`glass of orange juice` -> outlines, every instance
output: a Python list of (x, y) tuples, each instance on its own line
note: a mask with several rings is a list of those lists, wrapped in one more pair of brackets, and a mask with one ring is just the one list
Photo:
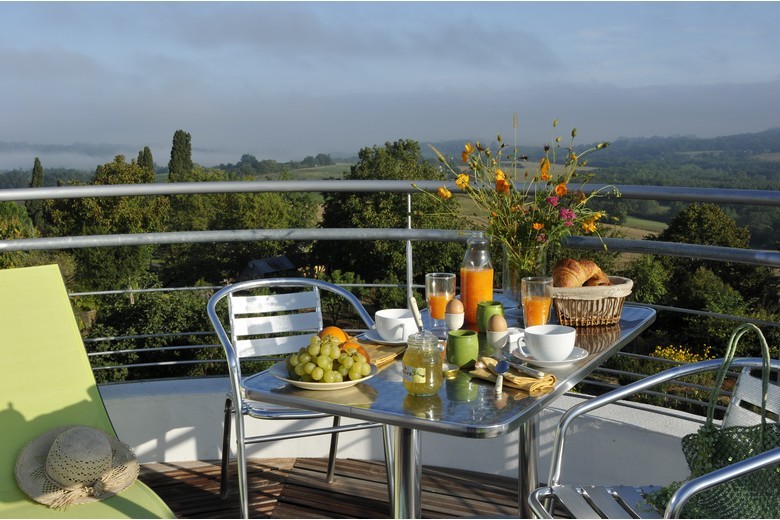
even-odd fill
[(453, 273), (427, 273), (425, 279), (426, 298), (428, 305), (429, 312), (432, 322), (432, 330), (438, 335), (439, 331), (446, 334), (445, 315), (446, 307), (449, 301), (455, 296), (456, 284), (456, 275)]
[(552, 300), (552, 293), (553, 281), (552, 277), (524, 277), (521, 281), (521, 301), (523, 309), (523, 315), (525, 327), (537, 325), (544, 325), (548, 323), (549, 319)]

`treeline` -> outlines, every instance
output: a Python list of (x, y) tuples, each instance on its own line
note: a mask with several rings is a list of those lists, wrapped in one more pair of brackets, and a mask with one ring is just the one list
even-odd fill
[(301, 162), (291, 161), (284, 163), (280, 163), (274, 160), (258, 160), (255, 156), (248, 154), (243, 155), (238, 163), (220, 164), (217, 168), (231, 174), (245, 176), (254, 176), (274, 174), (279, 174), (286, 170), (291, 170), (333, 165), (335, 163), (328, 154), (321, 153), (314, 156), (306, 156)]

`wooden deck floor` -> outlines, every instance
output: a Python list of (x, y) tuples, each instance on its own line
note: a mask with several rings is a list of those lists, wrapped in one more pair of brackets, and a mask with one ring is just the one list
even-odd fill
[[(326, 459), (267, 459), (250, 461), (250, 518), (390, 518), (384, 466), (380, 463), (339, 458), (336, 467), (336, 479), (331, 485), (325, 482)], [(424, 467), (422, 481), (422, 513), (424, 518), (485, 517), (517, 516), (517, 488), (515, 479), (490, 475), (429, 467)], [(230, 495), (224, 502), (219, 496), (219, 463), (194, 462), (183, 464), (144, 464), (139, 478), (157, 492), (179, 518), (238, 518), (240, 514), (234, 467), (232, 472)]]

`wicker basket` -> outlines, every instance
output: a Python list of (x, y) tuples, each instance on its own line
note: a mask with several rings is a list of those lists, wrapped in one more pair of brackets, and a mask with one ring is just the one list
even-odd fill
[(631, 279), (619, 277), (609, 277), (612, 285), (608, 286), (565, 288), (553, 287), (553, 302), (560, 324), (572, 326), (583, 326), (612, 325), (619, 322), (625, 298), (630, 294), (633, 284)]

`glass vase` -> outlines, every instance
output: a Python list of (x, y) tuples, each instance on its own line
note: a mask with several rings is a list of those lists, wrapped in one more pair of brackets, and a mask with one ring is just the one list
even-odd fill
[(547, 259), (548, 243), (530, 246), (523, 246), (518, 252), (510, 253), (505, 246), (503, 253), (504, 259), (502, 285), (504, 296), (518, 302), (520, 298), (520, 282), (523, 277), (532, 276), (547, 276)]

